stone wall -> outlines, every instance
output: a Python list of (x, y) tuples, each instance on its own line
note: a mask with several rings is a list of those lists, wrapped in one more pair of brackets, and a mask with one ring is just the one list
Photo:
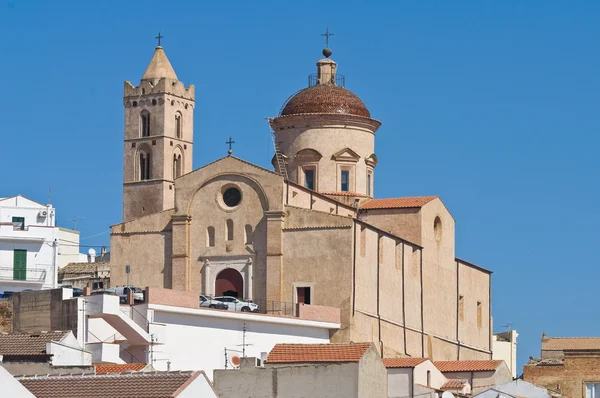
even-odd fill
[(65, 331), (71, 330), (77, 336), (78, 312), (76, 299), (67, 300), (63, 300), (63, 294), (62, 289), (59, 289), (23, 292), (15, 293), (12, 298), (13, 302), (13, 332), (32, 332), (60, 330)]
[(550, 390), (555, 390), (559, 389), (563, 397), (576, 398), (586, 398), (586, 383), (600, 383), (600, 356), (596, 353), (579, 356), (572, 356), (566, 355), (561, 365), (560, 360), (556, 360), (543, 364), (528, 364), (524, 366), (523, 375), (523, 380), (546, 388)]
[(8, 333), (12, 332), (13, 310), (12, 299), (0, 299), (0, 333)]

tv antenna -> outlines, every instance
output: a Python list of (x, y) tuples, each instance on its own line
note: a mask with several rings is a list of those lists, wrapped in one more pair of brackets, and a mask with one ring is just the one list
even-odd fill
[(76, 230), (77, 226), (77, 221), (80, 219), (85, 219), (85, 217), (81, 216), (76, 216), (72, 219), (73, 225), (73, 230)]
[(247, 344), (246, 341), (246, 325), (244, 321), (243, 328), (243, 333), (242, 340), (242, 344), (236, 345), (242, 347), (242, 357), (245, 358), (246, 356), (245, 352), (246, 346), (250, 346), (254, 344)]

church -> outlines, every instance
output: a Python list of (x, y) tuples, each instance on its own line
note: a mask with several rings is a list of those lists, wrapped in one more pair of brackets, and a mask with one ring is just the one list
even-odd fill
[(230, 295), (259, 304), (259, 312), (288, 315), (298, 303), (340, 308), (342, 326), (331, 338), (331, 342), (374, 342), (384, 357), (426, 357), (436, 360), (492, 359), (491, 271), (455, 257), (455, 219), (438, 196), (385, 198), (373, 197), (377, 160), (375, 140), (380, 124), (356, 94), (346, 88), (329, 48), (325, 48), (307, 87), (294, 94), (270, 121), (275, 151), (270, 170), (230, 155), (194, 169), (192, 164), (195, 90), (180, 81), (159, 43), (138, 85), (124, 82), (124, 151), (123, 222), (111, 227), (111, 281), (113, 285), (157, 286), (208, 295)]

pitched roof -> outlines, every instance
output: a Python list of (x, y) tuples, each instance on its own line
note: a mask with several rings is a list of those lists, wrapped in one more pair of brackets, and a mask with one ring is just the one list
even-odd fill
[(59, 342), (70, 332), (66, 331), (49, 331), (51, 332), (29, 333), (0, 333), (0, 355), (25, 356), (46, 355), (46, 344), (53, 341)]
[(168, 78), (172, 79), (177, 80), (177, 76), (162, 47), (158, 46), (156, 48), (152, 58), (146, 70), (143, 75), (142, 80), (147, 80), (164, 78)]
[(499, 365), (504, 361), (501, 360), (461, 360), (457, 361), (437, 361), (433, 363), (441, 372), (451, 372), (474, 371), (489, 371), (496, 370)]
[(411, 368), (416, 366), (428, 360), (427, 358), (383, 358), (383, 362), (386, 368)]
[(367, 350), (371, 347), (371, 343), (357, 343), (355, 344), (276, 344), (269, 354), (267, 359), (267, 363), (295, 363), (334, 362), (358, 362)]
[(89, 273), (93, 273), (101, 269), (110, 267), (108, 262), (82, 262), (80, 263), (69, 263), (64, 267), (58, 270), (58, 274), (74, 274)]
[(414, 197), (392, 198), (373, 199), (360, 206), (360, 210), (379, 209), (407, 208), (419, 208), (433, 200), (437, 198), (437, 196), (425, 196), (421, 197)]
[(555, 337), (551, 338), (546, 338), (542, 339), (542, 350), (600, 350), (600, 337)]
[(163, 398), (176, 396), (175, 394), (185, 384), (196, 378), (202, 372), (183, 371), (179, 372), (147, 372), (112, 374), (99, 375), (95, 374), (66, 375), (26, 376), (16, 376), (17, 380), (38, 398), (52, 398), (56, 397), (67, 398), (88, 398), (101, 396), (108, 397), (144, 397)]
[(141, 363), (131, 363), (121, 364), (103, 363), (94, 364), (96, 370), (96, 374), (120, 373), (128, 371), (138, 372), (145, 368), (148, 365)]
[(449, 379), (446, 383), (441, 386), (441, 389), (461, 389), (466, 385), (468, 381), (467, 380), (459, 379)]

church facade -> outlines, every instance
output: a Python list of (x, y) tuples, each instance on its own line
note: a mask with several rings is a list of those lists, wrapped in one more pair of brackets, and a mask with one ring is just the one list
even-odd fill
[[(123, 222), (111, 227), (111, 284), (118, 285), (128, 282), (140, 287), (157, 286), (209, 295), (232, 295), (258, 303), (262, 312), (286, 314), (299, 303), (341, 308), (342, 326), (331, 338), (332, 342), (373, 341), (384, 356), (430, 357), (435, 360), (491, 359), (492, 322), (491, 311), (491, 271), (455, 257), (455, 220), (438, 196), (374, 199), (375, 170), (378, 162), (374, 140), (381, 123), (373, 118), (364, 103), (345, 86), (329, 49), (325, 49), (308, 87), (295, 94), (270, 121), (277, 147), (273, 160), (274, 172), (230, 155), (192, 170), (194, 86), (185, 87), (178, 79), (162, 47), (158, 47), (138, 86), (125, 82), (124, 97), (125, 117), (123, 207)], [(126, 264), (130, 266), (129, 277), (125, 272)]]

